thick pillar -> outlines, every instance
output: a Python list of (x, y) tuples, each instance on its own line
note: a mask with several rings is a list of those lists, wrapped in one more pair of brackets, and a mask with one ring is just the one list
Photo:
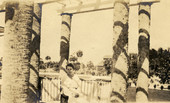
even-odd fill
[(127, 50), (128, 42), (128, 26), (129, 8), (128, 6), (129, 0), (115, 0), (114, 6), (113, 25), (113, 59), (113, 67), (111, 73), (112, 71), (111, 86), (111, 92), (110, 99), (111, 103), (115, 103), (120, 102), (118, 103), (126, 102), (127, 81), (128, 65), (128, 52), (127, 54), (128, 48)]
[(64, 59), (68, 60), (69, 56), (69, 51), (70, 41), (71, 27), (72, 14), (67, 13), (63, 13), (61, 14), (62, 18), (62, 22), (61, 31), (61, 35), (60, 50), (60, 54), (61, 58), (60, 62), (61, 64), (64, 60)]
[(150, 16), (151, 8), (151, 3), (141, 3), (139, 6), (139, 13), (138, 11), (139, 17), (139, 31), (138, 48), (138, 65), (139, 73), (137, 82), (136, 95), (136, 101), (139, 102), (147, 102), (148, 100), (148, 90), (149, 74), (149, 56), (150, 40), (150, 18), (151, 14)]
[[(72, 14), (67, 13), (63, 13), (62, 15), (61, 13), (62, 19), (61, 31), (61, 35), (60, 50), (60, 54), (61, 58), (60, 61), (59, 68), (61, 68), (61, 66), (66, 66), (66, 63), (63, 64), (65, 65), (62, 65), (64, 60), (67, 60), (68, 62), (69, 56), (70, 40), (71, 26)], [(64, 81), (67, 77), (67, 76), (66, 72), (62, 69), (60, 69), (61, 80), (61, 84), (62, 86), (62, 81)], [(68, 100), (61, 95), (60, 101), (62, 102), (60, 103), (67, 103)]]
[(31, 33), (33, 18), (32, 14), (33, 12), (33, 2), (29, 0), (25, 1), (15, 0), (17, 1), (7, 1), (6, 4), (6, 8), (5, 27), (4, 46), (3, 64), (2, 75), (2, 86), (1, 91), (2, 89), (1, 99), (1, 103), (28, 103), (28, 99), (29, 71), (29, 55), (31, 39)]
[(37, 103), (37, 102), (39, 98), (38, 84), (39, 80), (39, 71), (40, 55), (40, 35), (41, 19), (41, 5), (36, 3), (34, 5), (33, 19), (32, 32), (32, 38), (30, 50), (30, 71), (29, 88), (29, 99), (30, 103)]

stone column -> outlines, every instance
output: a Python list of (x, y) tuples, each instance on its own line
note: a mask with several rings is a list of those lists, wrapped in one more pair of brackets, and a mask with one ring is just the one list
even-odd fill
[(70, 40), (71, 28), (71, 24), (72, 14), (66, 13), (62, 13), (61, 16), (62, 16), (62, 20), (61, 33), (61, 40), (60, 44), (61, 42), (60, 47), (60, 54), (61, 58), (60, 63), (62, 63), (65, 59), (68, 60), (69, 56)]
[[(61, 35), (60, 50), (60, 54), (61, 58), (59, 63), (60, 73), (61, 77), (62, 75), (61, 80), (61, 85), (63, 80), (64, 81), (67, 75), (65, 71), (62, 69), (61, 69), (62, 67), (60, 66), (65, 66), (67, 65), (62, 65), (63, 61), (66, 60), (68, 61), (69, 57), (70, 40), (71, 26), (71, 24), (72, 14), (67, 13), (63, 13), (61, 14), (62, 18), (62, 22), (61, 31)], [(66, 99), (68, 98), (64, 98), (62, 94), (60, 100), (61, 101), (63, 102), (61, 103), (67, 103), (68, 100)]]
[(150, 16), (151, 8), (151, 3), (141, 3), (139, 6), (139, 13), (138, 11), (139, 17), (139, 31), (138, 48), (138, 67), (139, 73), (137, 82), (136, 97), (136, 101), (139, 102), (147, 102), (148, 100), (148, 90), (149, 74), (149, 56), (150, 40), (150, 20), (151, 14)]
[(112, 71), (111, 77), (112, 75), (111, 82), (111, 91), (112, 89), (110, 96), (110, 102), (113, 103), (117, 103), (117, 102), (121, 103), (126, 102), (127, 81), (128, 65), (128, 52), (127, 54), (128, 48), (127, 50), (128, 44), (128, 26), (129, 10), (128, 3), (129, 5), (129, 0), (115, 0), (114, 6), (113, 25), (113, 59), (113, 67), (111, 73)]
[(30, 103), (36, 103), (38, 101), (39, 97), (38, 85), (39, 81), (39, 71), (40, 55), (40, 39), (41, 17), (41, 4), (39, 4), (35, 3), (34, 6), (33, 19), (32, 32), (32, 36), (30, 51), (30, 71), (29, 88), (29, 99)]

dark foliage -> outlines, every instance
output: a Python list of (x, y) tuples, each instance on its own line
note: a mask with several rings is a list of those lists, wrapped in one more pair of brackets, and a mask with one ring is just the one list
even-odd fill
[[(159, 76), (160, 79), (161, 77), (160, 83), (170, 83), (170, 51), (165, 49), (165, 50), (161, 48), (157, 49), (159, 50), (151, 49), (149, 52), (149, 64), (150, 62), (149, 66), (150, 68), (149, 72), (149, 76), (153, 76), (154, 75)], [(130, 62), (129, 66), (128, 77), (132, 79), (136, 79), (138, 75), (139, 71), (137, 67), (137, 54), (131, 54), (129, 55), (130, 59), (129, 64)]]
[(165, 83), (169, 83), (170, 81), (170, 51), (165, 49), (164, 51), (162, 48), (159, 48), (157, 52), (155, 49), (151, 49), (150, 52), (149, 59), (150, 57), (149, 61), (150, 63), (149, 67), (150, 65), (150, 76), (155, 75), (160, 77), (161, 79), (161, 81), (160, 82), (164, 84)]
[(107, 60), (105, 57), (104, 62), (104, 68), (106, 69), (107, 73), (107, 75), (111, 73), (112, 63), (113, 63), (111, 58), (107, 58)]

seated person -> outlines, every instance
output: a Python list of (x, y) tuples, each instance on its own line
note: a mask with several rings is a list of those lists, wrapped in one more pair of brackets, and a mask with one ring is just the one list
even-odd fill
[(66, 69), (62, 68), (64, 69), (60, 70), (61, 80), (61, 86), (62, 90), (61, 93), (67, 96), (68, 96), (68, 103), (88, 103), (85, 98), (81, 92), (81, 86), (80, 84), (81, 82), (78, 76), (73, 74), (75, 74), (75, 69), (73, 65), (74, 64), (69, 63), (68, 65), (67, 63)]

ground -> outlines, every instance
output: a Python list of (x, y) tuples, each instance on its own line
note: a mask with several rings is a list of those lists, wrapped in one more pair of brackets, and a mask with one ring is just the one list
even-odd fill
[[(170, 102), (170, 91), (166, 90), (151, 89), (149, 89), (149, 101), (152, 102)], [(131, 102), (135, 102), (135, 98), (136, 92), (135, 87), (131, 87), (129, 88), (128, 89), (128, 93), (127, 91), (128, 94), (127, 101)]]
[[(170, 91), (166, 90), (151, 89), (149, 89), (149, 102), (158, 103), (170, 103)], [(135, 99), (136, 91), (135, 87), (132, 87), (128, 88), (127, 96), (128, 94), (127, 99), (128, 103), (135, 102)], [(51, 103), (61, 103), (59, 102), (48, 102)]]

